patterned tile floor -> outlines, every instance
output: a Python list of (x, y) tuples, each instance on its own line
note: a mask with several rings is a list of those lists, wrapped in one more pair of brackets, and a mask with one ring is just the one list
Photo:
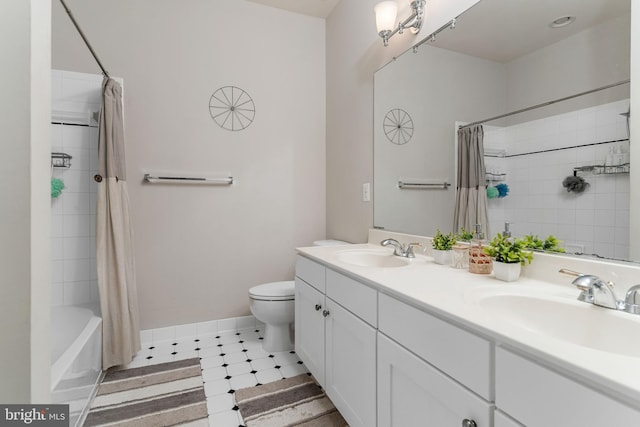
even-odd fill
[(143, 344), (142, 349), (128, 367), (134, 367), (196, 357), (200, 357), (209, 417), (209, 425), (217, 427), (236, 427), (245, 425), (235, 403), (235, 390), (266, 383), (306, 373), (307, 369), (294, 352), (267, 353), (262, 349), (263, 329), (252, 328), (221, 332), (216, 334)]

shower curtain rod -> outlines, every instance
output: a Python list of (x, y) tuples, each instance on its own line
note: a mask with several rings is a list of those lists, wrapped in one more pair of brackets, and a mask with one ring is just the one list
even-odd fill
[(66, 4), (64, 0), (60, 0), (60, 2), (64, 8), (69, 17), (86, 45), (102, 71), (103, 75), (108, 78), (110, 77), (107, 71), (102, 64), (94, 50), (80, 27), (74, 17), (71, 11)]
[(502, 118), (532, 110), (554, 104), (560, 102), (596, 92), (599, 91), (630, 83), (629, 79), (597, 88), (576, 94), (550, 101), (528, 107), (497, 116), (474, 122), (465, 125), (461, 125), (458, 129), (464, 129), (476, 125), (481, 124)]

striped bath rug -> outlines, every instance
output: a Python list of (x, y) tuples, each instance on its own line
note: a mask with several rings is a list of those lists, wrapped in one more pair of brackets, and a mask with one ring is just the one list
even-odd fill
[(316, 427), (348, 427), (348, 425), (320, 387), (310, 375), (303, 374), (297, 376), (253, 387), (237, 390), (235, 396), (238, 407), (247, 427), (278, 427), (293, 426)]
[(128, 369), (116, 368), (109, 369), (99, 387), (84, 424), (85, 427), (110, 425), (143, 427), (150, 426), (185, 425), (194, 426), (208, 426), (208, 415), (199, 358), (184, 360)]

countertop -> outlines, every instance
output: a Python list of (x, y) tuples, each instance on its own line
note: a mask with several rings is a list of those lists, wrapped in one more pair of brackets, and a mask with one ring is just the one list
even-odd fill
[[(342, 251), (365, 250), (388, 250), (392, 253), (394, 249), (368, 243), (342, 246), (307, 247), (297, 248), (299, 254), (321, 263), (334, 270), (358, 280), (376, 289), (411, 305), (441, 317), (494, 342), (499, 345), (518, 350), (529, 358), (556, 371), (563, 372), (571, 378), (635, 407), (640, 409), (640, 344), (623, 355), (571, 343), (560, 338), (541, 333), (517, 320), (508, 321), (509, 312), (516, 307), (500, 307), (501, 314), (497, 314), (480, 302), (487, 297), (504, 294), (521, 295), (576, 306), (580, 310), (607, 310), (606, 316), (621, 316), (630, 322), (631, 330), (640, 332), (640, 317), (591, 305), (576, 300), (579, 290), (570, 285), (571, 279), (567, 278), (566, 285), (548, 282), (536, 278), (522, 277), (516, 282), (502, 282), (489, 275), (479, 275), (447, 266), (435, 264), (430, 256), (418, 255), (407, 266), (395, 268), (360, 267), (340, 260), (337, 255)], [(573, 319), (570, 315), (559, 321), (558, 329), (573, 331), (581, 336), (609, 334), (615, 336), (624, 332), (616, 329), (612, 330), (598, 322)], [(640, 342), (640, 334), (621, 338)], [(571, 320), (576, 321), (575, 325), (567, 325)], [(549, 314), (540, 312), (541, 317)]]

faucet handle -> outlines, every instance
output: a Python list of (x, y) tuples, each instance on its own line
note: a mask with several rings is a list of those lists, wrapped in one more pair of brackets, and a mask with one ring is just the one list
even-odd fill
[(415, 256), (414, 251), (414, 247), (420, 247), (423, 245), (420, 243), (408, 243), (405, 250), (406, 256), (410, 258), (414, 258)]
[(575, 271), (563, 268), (559, 270), (559, 273), (571, 276), (578, 277), (583, 275), (584, 274)]
[(627, 292), (625, 297), (624, 306), (624, 311), (634, 314), (640, 314), (640, 304), (637, 303), (638, 297), (640, 294), (640, 284), (631, 287)]

